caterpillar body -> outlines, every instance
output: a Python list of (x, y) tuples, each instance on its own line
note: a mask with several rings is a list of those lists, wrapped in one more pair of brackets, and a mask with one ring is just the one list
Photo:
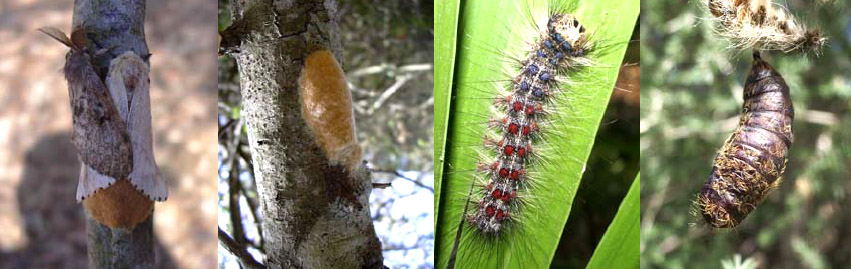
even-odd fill
[(794, 114), (788, 87), (782, 76), (755, 52), (751, 69), (745, 83), (743, 111), (738, 128), (727, 140), (717, 154), (710, 176), (698, 197), (697, 203), (706, 222), (715, 228), (730, 228), (735, 227), (764, 200), (767, 195), (778, 185), (785, 170), (788, 150), (793, 140), (792, 125)]
[(733, 47), (740, 49), (752, 48), (756, 50), (777, 50), (786, 52), (801, 51), (799, 52), (818, 51), (828, 40), (817, 29), (808, 29), (794, 18), (788, 11), (774, 6), (770, 0), (708, 0), (708, 9), (715, 18), (717, 33), (733, 41)]
[(496, 128), (500, 134), (496, 137), (485, 135), (484, 144), (496, 154), (493, 162), (480, 162), (479, 168), (488, 182), (481, 191), (482, 199), (478, 202), (476, 211), (467, 217), (469, 223), (483, 233), (492, 235), (499, 234), (505, 225), (512, 221), (512, 213), (522, 204), (518, 199), (518, 193), (524, 191), (529, 180), (526, 171), (527, 164), (534, 158), (532, 145), (538, 137), (539, 131), (538, 121), (547, 116), (545, 108), (554, 90), (558, 88), (556, 76), (563, 75), (567, 67), (574, 65), (591, 49), (584, 27), (574, 15), (555, 13), (549, 19), (544, 32), (532, 49), (522, 61), (520, 74), (513, 78), (510, 94), (495, 100), (501, 116), (491, 120), (491, 126)]
[[(551, 263), (559, 240), (571, 240), (563, 232), (584, 167), (586, 155), (591, 149), (595, 131), (612, 91), (618, 68), (638, 14), (638, 1), (625, 1), (615, 6), (571, 0), (529, 0), (525, 1), (469, 1), (464, 4), (459, 28), (458, 64), (446, 93), (450, 93), (446, 134), (445, 158), (436, 152), (447, 170), (441, 173), (443, 183), (438, 209), (436, 228), (441, 235), (437, 241), (439, 268), (488, 268), (545, 267)], [(442, 136), (436, 123), (435, 138)], [(436, 103), (436, 119), (442, 106)]]

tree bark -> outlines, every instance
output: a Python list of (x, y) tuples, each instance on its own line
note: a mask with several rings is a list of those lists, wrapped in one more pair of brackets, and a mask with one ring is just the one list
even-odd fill
[(341, 54), (339, 32), (336, 20), (336, 4), (330, 0), (248, 0), (231, 2), (235, 11), (233, 24), (221, 34), (221, 52), (233, 55), (238, 63), (244, 117), (261, 206), (262, 225), (266, 256), (265, 265), (271, 268), (383, 268), (381, 245), (375, 233), (369, 211), (368, 197), (371, 189), (369, 176), (365, 169), (360, 169), (355, 177), (343, 172), (342, 166), (330, 164), (308, 127), (302, 115), (297, 82), (307, 54), (317, 50), (328, 49), (339, 59)]
[[(89, 42), (89, 51), (93, 52), (92, 57), (92, 63), (101, 79), (105, 78), (111, 60), (117, 56), (127, 51), (132, 51), (146, 60), (150, 56), (145, 38), (144, 24), (146, 0), (76, 0), (74, 6), (72, 28), (81, 25), (85, 28)], [(132, 229), (118, 228), (110, 228), (100, 223), (87, 214), (88, 254), (90, 268), (150, 268), (154, 267), (153, 228), (153, 214)], [(93, 54), (99, 51), (104, 53)]]

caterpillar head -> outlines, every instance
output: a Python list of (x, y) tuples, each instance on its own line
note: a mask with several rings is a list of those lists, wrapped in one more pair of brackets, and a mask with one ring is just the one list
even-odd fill
[(803, 38), (799, 41), (800, 46), (803, 51), (816, 51), (817, 55), (819, 49), (824, 46), (828, 39), (818, 30), (810, 30), (805, 33)]
[(549, 18), (547, 26), (547, 35), (554, 40), (556, 44), (555, 48), (572, 56), (584, 56), (587, 52), (587, 37), (585, 29), (583, 25), (579, 23), (578, 19), (574, 16), (569, 14), (555, 14)]

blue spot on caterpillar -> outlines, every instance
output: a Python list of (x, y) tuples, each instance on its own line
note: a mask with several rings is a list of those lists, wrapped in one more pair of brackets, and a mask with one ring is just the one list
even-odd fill
[(788, 87), (782, 76), (760, 57), (759, 53), (754, 53), (752, 66), (744, 87), (743, 113), (738, 128), (727, 140), (717, 155), (710, 175), (697, 199), (697, 203), (706, 222), (716, 228), (735, 228), (748, 214), (752, 212), (779, 183), (784, 172), (787, 159), (787, 153), (793, 139), (792, 130), (792, 123), (794, 115)]

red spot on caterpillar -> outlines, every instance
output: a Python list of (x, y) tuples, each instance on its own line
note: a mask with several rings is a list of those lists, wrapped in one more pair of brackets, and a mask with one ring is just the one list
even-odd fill
[(510, 145), (504, 147), (504, 153), (506, 156), (510, 156), (513, 155), (514, 151), (514, 147)]
[(516, 170), (511, 170), (509, 178), (512, 180), (518, 180), (521, 174), (520, 172)]
[(505, 168), (501, 168), (499, 171), (499, 175), (501, 178), (505, 178), (509, 176), (509, 170)]
[(493, 205), (488, 205), (490, 206), (487, 206), (485, 211), (486, 211), (487, 216), (491, 217), (494, 216), (495, 210), (496, 210)]
[(502, 191), (498, 189), (497, 189), (492, 192), (492, 196), (496, 199), (501, 199), (502, 195)]
[(522, 110), (523, 108), (523, 104), (519, 101), (515, 101), (513, 104), (513, 109), (518, 112)]
[(519, 128), (518, 124), (514, 123), (510, 123), (508, 127), (508, 132), (511, 134), (517, 134)]
[(526, 148), (524, 147), (519, 147), (517, 151), (517, 156), (520, 158), (524, 158), (526, 153)]
[(499, 209), (497, 212), (496, 216), (496, 220), (498, 221), (502, 221), (504, 217), (505, 213), (502, 209)]

